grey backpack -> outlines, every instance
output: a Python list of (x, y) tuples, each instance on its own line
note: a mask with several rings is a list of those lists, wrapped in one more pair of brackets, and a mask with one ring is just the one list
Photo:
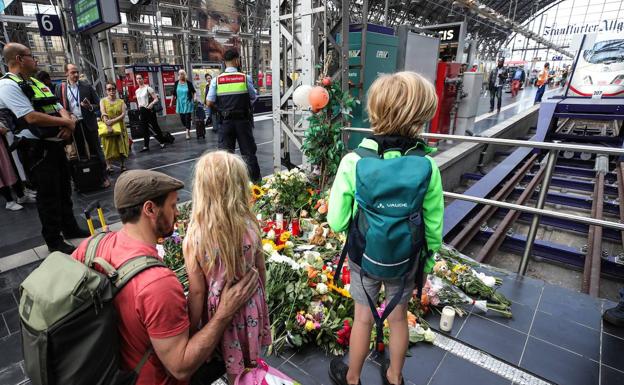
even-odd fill
[[(25, 365), (25, 370), (34, 385), (76, 384), (111, 385), (130, 385), (135, 383), (141, 369), (152, 351), (147, 350), (134, 371), (121, 371), (120, 366), (120, 348), (116, 309), (113, 303), (114, 296), (135, 276), (146, 269), (157, 266), (165, 266), (161, 260), (152, 256), (141, 256), (130, 259), (116, 270), (108, 262), (96, 256), (97, 245), (106, 234), (102, 233), (92, 238), (88, 244), (84, 264), (68, 255), (58, 252), (51, 253), (21, 284), (19, 309)], [(93, 268), (97, 264), (107, 273), (103, 274)]]

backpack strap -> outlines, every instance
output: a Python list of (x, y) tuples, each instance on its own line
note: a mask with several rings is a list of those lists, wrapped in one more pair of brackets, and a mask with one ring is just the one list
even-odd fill
[(150, 355), (151, 355), (153, 351), (151, 347), (146, 351), (137, 365), (134, 369), (133, 371), (135, 372), (137, 376), (139, 375), (143, 367), (147, 362)]
[(88, 240), (88, 242), (84, 262), (86, 266), (91, 268), (96, 258), (96, 252), (100, 242), (104, 237), (108, 233), (99, 233)]
[(363, 147), (358, 147), (352, 151), (362, 158), (380, 158), (380, 154), (377, 153), (377, 151)]
[(153, 256), (149, 256), (140, 256), (132, 258), (123, 263), (117, 270), (117, 276), (114, 278), (113, 283), (118, 293), (132, 278), (147, 269), (158, 266), (163, 267), (168, 267), (158, 258)]

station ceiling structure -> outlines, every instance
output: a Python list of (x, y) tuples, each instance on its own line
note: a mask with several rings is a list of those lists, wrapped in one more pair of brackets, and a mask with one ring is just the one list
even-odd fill
[[(405, 24), (420, 26), (466, 21), (468, 38), (477, 42), (479, 51), (483, 59), (494, 59), (505, 41), (514, 33), (519, 33), (567, 56), (572, 55), (537, 35), (527, 30), (522, 30), (521, 25), (535, 17), (562, 0), (457, 0), (368, 0), (368, 19), (370, 23), (383, 24), (387, 21), (387, 25), (394, 26)], [(358, 0), (350, 4), (350, 22), (361, 22), (364, 0)]]

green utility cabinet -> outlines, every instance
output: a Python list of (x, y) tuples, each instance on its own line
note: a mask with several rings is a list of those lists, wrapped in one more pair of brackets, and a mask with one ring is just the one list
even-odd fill
[[(365, 35), (366, 43), (364, 66), (363, 96), (361, 98), (358, 86), (360, 82), (360, 70), (362, 47), (362, 37), (361, 24), (350, 25), (349, 40), (349, 78), (351, 95), (360, 100), (360, 104), (356, 105), (353, 112), (352, 127), (366, 128), (370, 127), (366, 110), (366, 93), (373, 82), (380, 74), (392, 73), (396, 72), (398, 44), (398, 37), (394, 35), (394, 29), (371, 24), (367, 24), (367, 31)], [(366, 135), (362, 133), (351, 133), (347, 148), (352, 149), (356, 147)], [(341, 37), (338, 33), (337, 42), (341, 42)]]

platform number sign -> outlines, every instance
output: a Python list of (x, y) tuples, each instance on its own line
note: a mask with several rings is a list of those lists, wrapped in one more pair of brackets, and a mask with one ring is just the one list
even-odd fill
[(37, 23), (41, 36), (63, 36), (60, 18), (56, 15), (46, 14), (36, 14)]

